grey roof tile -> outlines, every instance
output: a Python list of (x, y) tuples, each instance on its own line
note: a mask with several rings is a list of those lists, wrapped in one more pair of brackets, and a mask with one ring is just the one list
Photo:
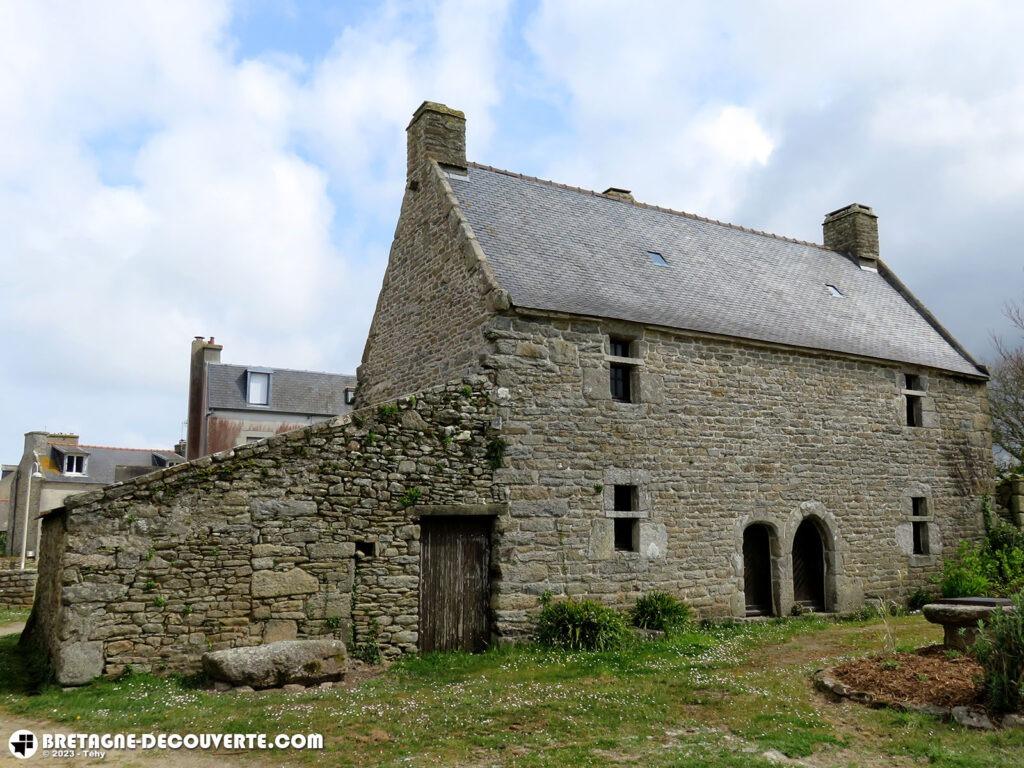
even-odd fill
[(50, 446), (51, 455), (54, 450), (71, 452), (76, 455), (86, 454), (85, 475), (63, 475), (57, 465), (50, 462), (40, 461), (40, 470), (48, 482), (69, 483), (92, 483), (106, 485), (115, 482), (116, 467), (148, 467), (155, 471), (162, 468), (154, 460), (154, 455), (178, 463), (185, 462), (184, 458), (172, 450), (154, 449), (134, 449), (103, 446), (81, 445), (75, 446), (56, 444)]
[[(450, 183), (498, 280), (517, 306), (583, 315), (610, 318), (921, 365), (977, 376), (983, 373), (913, 303), (907, 292), (881, 273), (863, 270), (852, 259), (814, 244), (787, 239), (668, 210), (612, 199), (594, 193), (473, 164), (466, 175), (449, 174)], [(661, 252), (669, 266), (655, 266), (646, 252)], [(845, 298), (831, 296), (828, 285), (839, 287)]]
[[(345, 389), (356, 387), (356, 377), (350, 375), (217, 363), (211, 363), (208, 367), (208, 407), (215, 409), (246, 410), (281, 413), (329, 416), (342, 414), (351, 410), (351, 406), (345, 404)], [(246, 374), (248, 370), (272, 371), (269, 401), (268, 406), (253, 406), (246, 402)]]

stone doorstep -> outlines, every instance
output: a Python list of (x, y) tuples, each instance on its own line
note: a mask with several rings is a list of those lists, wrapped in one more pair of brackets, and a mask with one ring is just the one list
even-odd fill
[(998, 723), (994, 723), (983, 709), (961, 706), (949, 708), (931, 704), (923, 704), (912, 702), (899, 702), (877, 697), (867, 692), (854, 690), (832, 676), (833, 670), (829, 668), (816, 671), (812, 678), (817, 689), (840, 698), (847, 698), (875, 709), (887, 708), (902, 711), (932, 715), (946, 722), (953, 721), (966, 727), (983, 730), (993, 730), (999, 727), (1006, 728), (1024, 728), (1024, 716), (1012, 713), (1004, 716)]

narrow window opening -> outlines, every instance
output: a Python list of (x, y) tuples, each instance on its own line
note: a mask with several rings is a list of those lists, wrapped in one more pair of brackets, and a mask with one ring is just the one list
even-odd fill
[(924, 521), (912, 521), (913, 533), (913, 553), (916, 555), (925, 555), (930, 553), (928, 531), (928, 523)]
[(647, 253), (652, 264), (661, 267), (668, 267), (669, 265), (667, 261), (660, 252), (652, 251), (648, 251)]
[(609, 339), (610, 356), (629, 358), (627, 357), (632, 357), (631, 352), (632, 341), (626, 338), (611, 336)]
[(614, 485), (614, 511), (636, 511), (638, 507), (638, 489), (636, 485)]
[(845, 294), (836, 286), (832, 284), (825, 284), (831, 296), (841, 298), (845, 298)]
[(635, 552), (639, 550), (639, 520), (636, 518), (614, 518), (614, 548), (618, 551), (626, 551)]
[(927, 501), (925, 497), (912, 497), (912, 517), (924, 517), (928, 515)]
[(371, 558), (376, 556), (376, 542), (368, 541), (357, 541), (355, 544), (355, 553), (363, 558)]
[(355, 400), (355, 390), (351, 388), (346, 388), (344, 392), (344, 400), (345, 404), (350, 405), (354, 404)]
[(905, 374), (904, 376), (905, 386), (906, 390), (922, 391), (921, 380), (920, 376), (915, 374)]
[(618, 363), (610, 363), (610, 383), (612, 399), (619, 402), (632, 402), (632, 388), (631, 384), (632, 372), (633, 367), (629, 365)]
[(916, 427), (921, 427), (923, 424), (923, 420), (922, 397), (914, 395), (906, 395), (906, 422), (907, 426)]

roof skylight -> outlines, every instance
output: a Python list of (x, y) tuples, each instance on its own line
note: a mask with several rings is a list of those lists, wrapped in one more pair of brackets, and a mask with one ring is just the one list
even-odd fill
[(656, 251), (646, 251), (652, 264), (661, 267), (668, 267), (669, 265), (667, 261), (661, 253)]
[(845, 294), (836, 286), (832, 284), (826, 284), (827, 289), (828, 289), (831, 296), (841, 298), (845, 298)]

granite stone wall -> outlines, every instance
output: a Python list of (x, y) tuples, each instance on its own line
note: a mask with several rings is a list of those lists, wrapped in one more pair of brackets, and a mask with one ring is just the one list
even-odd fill
[[(774, 609), (785, 615), (793, 605), (792, 539), (801, 520), (812, 517), (826, 546), (828, 607), (840, 611), (858, 608), (866, 597), (895, 598), (929, 582), (947, 548), (981, 535), (980, 494), (991, 491), (991, 447), (985, 382), (899, 366), (669, 332), (625, 323), (563, 318), (522, 311), (495, 319), (486, 333), (492, 347), (486, 365), (509, 396), (498, 412), (507, 446), (504, 466), (494, 477), (511, 503), (500, 537), (501, 580), (496, 591), (497, 620), (504, 637), (527, 633), (541, 593), (588, 595), (622, 607), (641, 592), (662, 588), (685, 598), (703, 615), (744, 615), (742, 533), (750, 523), (765, 522), (771, 531)], [(609, 390), (609, 333), (630, 339), (635, 404), (613, 401)], [(905, 426), (904, 372), (918, 373), (924, 388), (924, 427)], [(912, 500), (914, 496), (926, 497), (928, 554), (913, 554)], [(617, 551), (612, 540), (615, 517), (638, 517), (638, 551)], [(638, 486), (637, 511), (627, 516), (613, 509), (615, 484)]]
[(34, 568), (25, 571), (17, 570), (0, 570), (0, 605), (11, 606), (28, 606), (32, 605), (37, 574)]
[(380, 626), (379, 644), (390, 655), (418, 648), (419, 512), (427, 507), (491, 504), (494, 494), (490, 461), (492, 395), (485, 379), (475, 378), (212, 456), (73, 498), (45, 520), (40, 585), (26, 641), (45, 652), (60, 683), (79, 684), (100, 674), (117, 675), (125, 669), (192, 672), (204, 651), (290, 638), (328, 635), (364, 643), (372, 619)]

